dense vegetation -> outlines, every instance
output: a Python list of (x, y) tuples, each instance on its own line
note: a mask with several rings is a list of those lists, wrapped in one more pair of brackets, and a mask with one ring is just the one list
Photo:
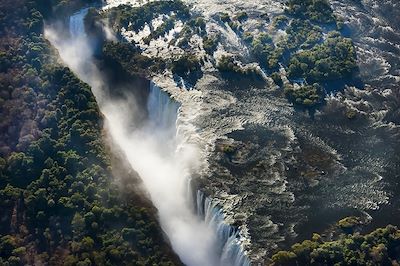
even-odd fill
[(320, 95), (324, 92), (322, 92), (322, 87), (317, 83), (315, 83), (311, 85), (297, 86), (289, 85), (286, 86), (284, 91), (288, 98), (293, 102), (300, 105), (309, 106), (313, 106), (319, 103), (320, 99)]
[[(107, 42), (103, 47), (103, 52), (105, 59), (109, 62), (114, 62), (119, 64), (128, 72), (132, 74), (137, 74), (145, 76), (151, 76), (152, 74), (160, 72), (166, 68), (166, 63), (160, 58), (151, 58), (147, 56), (141, 54), (141, 50), (133, 44), (124, 42)], [(132, 62), (136, 62), (133, 65)]]
[(219, 60), (217, 64), (217, 69), (224, 74), (224, 73), (231, 74), (236, 74), (244, 76), (257, 76), (258, 74), (256, 70), (256, 69), (249, 67), (245, 68), (239, 65), (239, 64), (233, 57), (229, 56), (222, 56)]
[(385, 228), (379, 228), (369, 234), (363, 235), (358, 233), (352, 234), (342, 234), (337, 240), (331, 241), (324, 241), (318, 234), (314, 234), (311, 240), (306, 240), (301, 243), (294, 244), (289, 251), (281, 251), (275, 254), (272, 259), (274, 265), (365, 265), (399, 265), (400, 259), (400, 230), (390, 225)]
[[(153, 40), (163, 36), (173, 28), (178, 19), (184, 22), (184, 26), (180, 33), (171, 42), (186, 51), (185, 53), (167, 60), (159, 58), (151, 57), (142, 55), (142, 51), (137, 44), (124, 42), (108, 42), (104, 45), (103, 50), (104, 55), (109, 62), (113, 62), (120, 65), (131, 74), (138, 74), (149, 77), (156, 73), (162, 72), (167, 68), (174, 74), (190, 80), (196, 80), (200, 78), (202, 74), (201, 69), (201, 62), (188, 46), (190, 38), (195, 34), (203, 37), (207, 47), (205, 48), (209, 53), (213, 52), (218, 44), (218, 37), (208, 37), (205, 30), (205, 24), (204, 19), (200, 16), (192, 16), (189, 11), (188, 7), (181, 1), (153, 1), (145, 4), (139, 7), (121, 6), (112, 9), (103, 15), (109, 18), (114, 28), (118, 30), (123, 27), (136, 31), (143, 29), (144, 25), (149, 24), (155, 18), (162, 15), (165, 16), (162, 24), (155, 29), (147, 36), (143, 39), (144, 43), (148, 44)], [(133, 60), (136, 64), (132, 64)]]
[(298, 17), (302, 17), (318, 23), (336, 23), (335, 17), (328, 1), (329, 0), (288, 0), (288, 6), (287, 13)]
[[(245, 32), (241, 35), (249, 47), (252, 55), (269, 74), (276, 73), (281, 64), (287, 71), (288, 77), (292, 84), (299, 83), (301, 88), (288, 84), (284, 91), (289, 100), (296, 104), (314, 107), (322, 102), (325, 90), (329, 82), (341, 80), (344, 85), (357, 74), (356, 56), (352, 41), (341, 36), (338, 31), (340, 22), (336, 17), (327, 0), (289, 0), (284, 13), (273, 18), (272, 22), (273, 30), (254, 35), (250, 32)], [(286, 34), (277, 38), (272, 38), (277, 29), (284, 30)], [(282, 86), (281, 79), (274, 74), (273, 79), (278, 81), (277, 85)]]
[[(133, 190), (121, 190), (113, 178), (117, 169), (121, 168), (109, 154), (109, 147), (103, 142), (102, 129), (102, 118), (89, 87), (77, 79), (71, 71), (59, 64), (57, 54), (43, 37), (43, 17), (51, 15), (34, 1), (20, 0), (5, 0), (0, 2), (0, 52), (1, 56), (0, 67), (0, 114), (2, 118), (0, 126), (0, 265), (171, 265), (180, 263), (165, 241), (156, 220), (155, 211), (146, 200)], [(136, 187), (139, 181), (132, 175), (120, 178), (124, 188)]]
[(322, 29), (318, 26), (314, 25), (308, 20), (298, 19), (296, 18), (291, 21), (290, 25), (286, 28), (287, 38), (286, 42), (287, 44), (287, 48), (295, 52), (298, 48), (305, 49), (309, 49), (322, 41)]
[[(150, 77), (156, 73), (162, 72), (166, 69), (170, 69), (175, 74), (185, 78), (191, 78), (198, 79), (201, 72), (201, 63), (194, 54), (185, 54), (179, 57), (166, 61), (160, 58), (154, 58), (142, 55), (140, 48), (139, 48), (133, 44), (124, 42), (107, 42), (103, 47), (104, 58), (108, 63), (120, 65), (124, 70), (131, 74), (136, 74), (147, 77)], [(133, 65), (132, 62), (136, 62)]]
[(355, 51), (352, 43), (350, 39), (343, 38), (335, 34), (330, 34), (322, 44), (314, 46), (312, 49), (299, 52), (292, 57), (289, 64), (289, 77), (295, 79), (300, 77), (304, 77), (310, 82), (321, 82), (342, 79), (349, 78), (353, 74), (357, 67), (355, 56)]
[(201, 70), (201, 66), (199, 61), (195, 55), (191, 54), (185, 54), (176, 59), (173, 59), (170, 67), (172, 72), (182, 77), (187, 77), (193, 73), (199, 73)]
[(171, 14), (173, 11), (177, 19), (178, 18), (187, 19), (190, 15), (188, 7), (182, 2), (178, 1), (169, 0), (167, 1), (158, 1), (150, 2), (139, 7), (132, 7), (128, 5), (121, 5), (110, 10), (108, 14), (111, 21), (112, 25), (118, 29), (124, 27), (129, 30), (139, 31), (144, 27), (146, 23), (148, 24), (154, 19), (163, 14)]
[[(288, 0), (286, 13), (291, 20), (290, 24), (282, 26), (286, 29), (287, 34), (285, 47), (290, 55), (286, 63), (288, 68), (288, 78), (293, 81), (303, 80), (313, 85), (305, 84), (301, 89), (295, 90), (291, 87), (285, 88), (285, 92), (289, 99), (295, 103), (311, 107), (320, 104), (324, 96), (324, 90), (320, 88), (326, 86), (327, 82), (341, 80), (345, 81), (350, 80), (357, 70), (355, 51), (351, 40), (342, 37), (339, 32), (331, 30), (337, 26), (337, 20), (329, 3), (327, 0), (308, 0), (304, 1), (296, 0)], [(282, 17), (275, 23), (281, 26), (287, 22)]]
[(284, 50), (282, 47), (279, 47), (280, 44), (276, 45), (272, 42), (272, 37), (265, 33), (263, 33), (258, 36), (254, 37), (249, 37), (245, 40), (251, 44), (250, 46), (252, 54), (256, 57), (262, 66), (264, 66), (270, 69), (275, 69), (279, 68), (278, 63), (282, 61), (282, 57)]

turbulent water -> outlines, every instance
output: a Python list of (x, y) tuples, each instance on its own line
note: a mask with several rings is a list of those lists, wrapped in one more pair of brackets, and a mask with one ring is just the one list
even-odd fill
[[(221, 79), (209, 62), (205, 62), (203, 77), (194, 88), (202, 93), (199, 111), (194, 122), (207, 150), (208, 165), (203, 184), (207, 191), (223, 206), (226, 220), (240, 224), (240, 235), (253, 261), (262, 261), (278, 247), (287, 245), (294, 241), (309, 238), (314, 231), (322, 231), (338, 220), (348, 215), (362, 215), (365, 219), (378, 218), (372, 220), (371, 225), (399, 224), (392, 212), (400, 205), (395, 196), (400, 190), (398, 185), (399, 169), (398, 159), (400, 128), (400, 95), (399, 91), (400, 39), (399, 24), (400, 10), (398, 1), (392, 0), (381, 1), (371, 0), (352, 1), (346, 0), (330, 1), (335, 12), (345, 23), (344, 34), (352, 38), (356, 47), (361, 79), (365, 86), (361, 89), (351, 87), (326, 97), (326, 105), (310, 117), (308, 113), (295, 111), (275, 86), (260, 87), (247, 83), (230, 83)], [(244, 30), (256, 34), (270, 27), (270, 22), (261, 18), (266, 13), (270, 18), (283, 12), (283, 1), (265, 0), (252, 1), (232, 0), (219, 1), (209, 0), (186, 1), (195, 12), (203, 15), (207, 22), (207, 33), (218, 32), (222, 34), (222, 40), (214, 57), (226, 54), (246, 56), (247, 50), (239, 36), (226, 25), (218, 20), (217, 12), (227, 12), (232, 16), (242, 11), (249, 13), (249, 18), (242, 26)], [(167, 58), (183, 52), (175, 47), (167, 47), (161, 38), (151, 42), (149, 46), (139, 43), (146, 55), (157, 55)], [(221, 151), (226, 144), (235, 147), (235, 153), (228, 157)], [(200, 56), (205, 53), (194, 37), (193, 50)], [(357, 112), (357, 119), (349, 120), (345, 114), (350, 110)], [(125, 32), (124, 35), (128, 40), (138, 38), (133, 32)], [(285, 32), (278, 31), (273, 38), (277, 38)], [(131, 4), (138, 5), (139, 1), (131, 0)], [(171, 89), (175, 94), (179, 98), (179, 91)], [(167, 83), (164, 88), (177, 86)], [(183, 97), (183, 103), (192, 101)], [(117, 3), (109, 0), (111, 6)]]
[[(46, 31), (46, 36), (59, 51), (62, 58), (82, 80), (88, 83), (92, 88), (101, 110), (106, 118), (106, 129), (110, 134), (114, 142), (121, 148), (132, 167), (138, 172), (144, 183), (144, 188), (149, 194), (152, 201), (158, 210), (162, 227), (168, 236), (174, 249), (185, 264), (194, 266), (211, 265), (248, 265), (249, 262), (237, 238), (237, 232), (230, 226), (224, 223), (224, 215), (220, 208), (209, 198), (193, 201), (193, 194), (202, 195), (200, 191), (194, 193), (189, 181), (193, 172), (199, 172), (201, 154), (197, 146), (197, 142), (189, 140), (195, 139), (193, 128), (183, 114), (179, 116), (180, 105), (152, 81), (150, 85), (146, 111), (141, 110), (133, 91), (147, 88), (129, 88), (129, 84), (122, 89), (123, 97), (114, 98), (103, 75), (94, 62), (91, 41), (84, 30), (83, 19), (89, 9), (84, 9), (70, 17), (69, 26), (69, 36), (65, 38), (60, 28), (49, 26)], [(148, 118), (145, 123), (139, 123), (140, 113), (148, 113)]]
[[(347, 215), (359, 215), (372, 220), (371, 226), (399, 223), (394, 213), (400, 206), (400, 201), (394, 196), (400, 192), (398, 153), (400, 149), (400, 92), (400, 50), (399, 5), (396, 0), (379, 1), (371, 0), (366, 1), (334, 0), (331, 7), (345, 22), (344, 33), (353, 39), (356, 47), (360, 75), (365, 86), (361, 89), (351, 87), (326, 97), (326, 105), (310, 117), (308, 113), (295, 110), (264, 74), (267, 86), (260, 87), (249, 83), (231, 83), (218, 77), (210, 62), (205, 62), (204, 75), (190, 91), (183, 88), (168, 76), (155, 77), (150, 87), (148, 104), (149, 122), (140, 128), (132, 131), (138, 109), (134, 98), (127, 94), (124, 100), (107, 105), (107, 89), (98, 70), (91, 62), (91, 54), (81, 52), (91, 48), (83, 33), (82, 18), (86, 10), (71, 17), (71, 33), (76, 39), (59, 43), (50, 30), (47, 37), (58, 47), (63, 58), (81, 78), (91, 84), (108, 122), (108, 128), (125, 152), (134, 169), (141, 175), (155, 205), (160, 211), (161, 224), (171, 240), (173, 246), (183, 261), (190, 265), (249, 265), (248, 255), (252, 261), (260, 263), (278, 247), (286, 247), (294, 241), (309, 238), (314, 231), (322, 232), (326, 227)], [(208, 32), (222, 32), (222, 41), (214, 57), (224, 53), (246, 55), (247, 51), (238, 35), (227, 26), (218, 22), (214, 16), (219, 12), (237, 13), (244, 10), (250, 15), (243, 29), (257, 33), (269, 26), (269, 22), (259, 17), (267, 12), (271, 17), (283, 11), (282, 1), (265, 0), (253, 1), (231, 0), (222, 1), (199, 0), (190, 2), (193, 11), (203, 14), (206, 19)], [(147, 46), (140, 44), (145, 54), (168, 58), (183, 51), (164, 44), (170, 39), (170, 33)], [(207, 194), (192, 190), (191, 179), (193, 172), (202, 177), (201, 187)], [(222, 150), (228, 145), (234, 147), (235, 152), (228, 157)], [(357, 119), (349, 120), (345, 115), (348, 110), (356, 111)], [(131, 32), (125, 32), (123, 36), (129, 40), (139, 38)], [(203, 55), (202, 47), (196, 44), (193, 48), (196, 54)], [(110, 1), (108, 8), (127, 1)], [(178, 32), (183, 27), (178, 21), (173, 31)], [(131, 0), (130, 4), (139, 5), (142, 1)], [(237, 225), (236, 230), (226, 223)], [(275, 38), (284, 33), (277, 31)]]

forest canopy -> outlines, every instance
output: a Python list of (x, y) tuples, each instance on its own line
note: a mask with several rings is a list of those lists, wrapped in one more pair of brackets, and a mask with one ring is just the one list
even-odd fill
[[(139, 265), (180, 265), (179, 260), (168, 245), (158, 224), (154, 209), (149, 202), (135, 191), (123, 191), (114, 179), (114, 168), (120, 168), (110, 154), (110, 147), (105, 144), (102, 129), (103, 121), (90, 87), (82, 82), (67, 68), (59, 64), (58, 54), (43, 36), (43, 17), (51, 16), (58, 5), (79, 6), (76, 2), (54, 3), (55, 9), (46, 9), (45, 3), (25, 0), (5, 1), (0, 2), (0, 9), (3, 14), (0, 18), (0, 88), (0, 114), (2, 118), (0, 125), (0, 265), (32, 265), (36, 264), (57, 265), (130, 265), (133, 261)], [(139, 184), (131, 181), (133, 187)]]

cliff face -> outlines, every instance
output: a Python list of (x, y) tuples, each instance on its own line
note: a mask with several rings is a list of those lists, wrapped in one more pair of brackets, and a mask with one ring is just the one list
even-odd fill
[(118, 153), (118, 149), (107, 143), (103, 131), (103, 119), (89, 86), (81, 81), (67, 68), (61, 64), (57, 53), (43, 36), (43, 17), (48, 17), (50, 12), (61, 8), (61, 3), (40, 3), (22, 0), (12, 1), (1, 1), (0, 34), (0, 114), (1, 118), (0, 133), (0, 263), (20, 264), (77, 265), (102, 265), (151, 264), (180, 265), (180, 261), (169, 246), (157, 221), (156, 210), (140, 191), (140, 180), (136, 173), (124, 163), (124, 156)]

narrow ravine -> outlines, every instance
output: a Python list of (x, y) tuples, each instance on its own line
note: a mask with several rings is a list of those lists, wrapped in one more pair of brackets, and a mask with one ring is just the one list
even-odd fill
[[(46, 29), (46, 36), (58, 50), (64, 62), (85, 82), (91, 86), (101, 111), (106, 119), (106, 128), (113, 140), (123, 151), (132, 168), (136, 170), (142, 179), (146, 190), (159, 213), (160, 222), (170, 241), (172, 246), (184, 264), (192, 266), (215, 265), (249, 265), (250, 263), (237, 239), (238, 232), (232, 227), (225, 224), (223, 212), (212, 200), (208, 198), (200, 191), (192, 193), (189, 181), (192, 173), (198, 170), (199, 148), (194, 144), (186, 143), (182, 132), (176, 130), (179, 122), (178, 116), (180, 105), (170, 98), (168, 94), (151, 81), (150, 88), (123, 88), (123, 97), (113, 98), (110, 92), (116, 89), (114, 84), (109, 84), (93, 59), (94, 48), (84, 29), (84, 18), (89, 9), (85, 8), (70, 17), (68, 28), (70, 34), (65, 34), (63, 29), (49, 25)], [(138, 104), (137, 100), (131, 92), (137, 89), (147, 89), (149, 93), (146, 105)], [(139, 121), (139, 117), (143, 117), (143, 113), (148, 114), (146, 122)], [(140, 110), (141, 106), (147, 106), (147, 110)]]

